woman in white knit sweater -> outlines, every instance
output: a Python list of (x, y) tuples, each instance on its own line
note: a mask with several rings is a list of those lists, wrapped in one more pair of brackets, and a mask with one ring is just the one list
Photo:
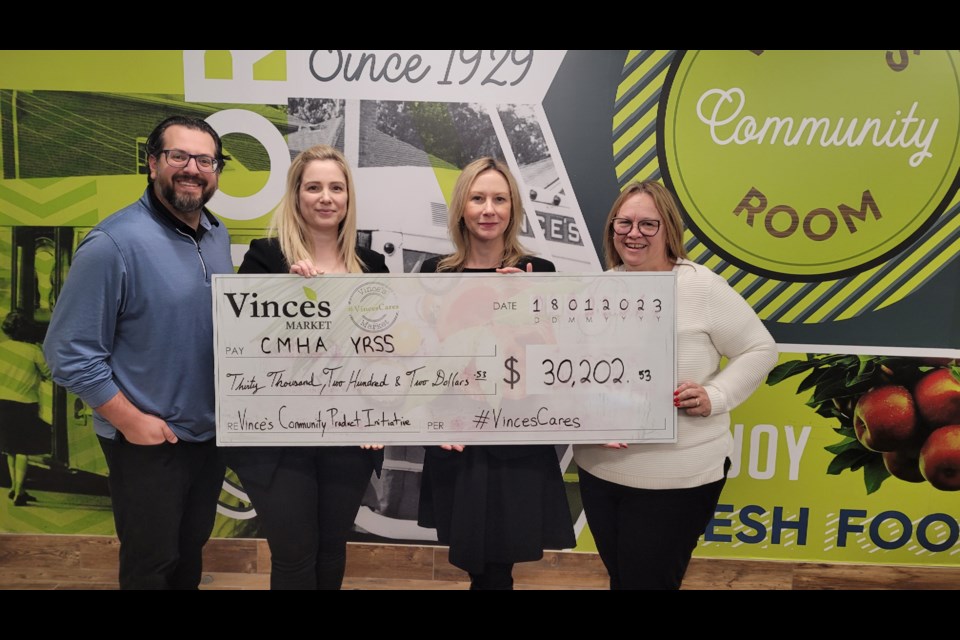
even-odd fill
[[(607, 268), (616, 271), (675, 271), (677, 279), (677, 386), (673, 400), (679, 412), (677, 444), (639, 444), (576, 445), (575, 458), (580, 470), (580, 488), (587, 520), (609, 575), (611, 589), (678, 589), (696, 544), (713, 515), (723, 487), (732, 449), (729, 412), (745, 400), (763, 381), (778, 359), (775, 342), (750, 306), (723, 279), (705, 267), (686, 260), (681, 217), (674, 196), (658, 182), (649, 181), (630, 184), (615, 202), (604, 225), (604, 245)], [(729, 359), (721, 370), (719, 361)]]

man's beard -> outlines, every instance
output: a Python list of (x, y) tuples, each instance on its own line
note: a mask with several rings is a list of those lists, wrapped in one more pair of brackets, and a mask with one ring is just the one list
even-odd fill
[(176, 179), (161, 185), (161, 192), (164, 199), (177, 211), (185, 214), (192, 213), (201, 209), (212, 197), (214, 190), (209, 189), (209, 184), (205, 185), (202, 190), (200, 195), (196, 197), (177, 192), (175, 188)]

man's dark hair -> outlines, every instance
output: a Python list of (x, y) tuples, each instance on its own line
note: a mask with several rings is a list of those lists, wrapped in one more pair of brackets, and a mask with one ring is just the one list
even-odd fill
[[(146, 143), (146, 151), (147, 157), (158, 157), (163, 149), (163, 137), (165, 130), (171, 126), (179, 126), (204, 132), (211, 136), (215, 143), (217, 166), (217, 173), (222, 171), (226, 162), (231, 157), (224, 155), (220, 136), (204, 119), (185, 116), (172, 116), (159, 123), (148, 137)], [(148, 170), (148, 183), (152, 185), (153, 179)]]

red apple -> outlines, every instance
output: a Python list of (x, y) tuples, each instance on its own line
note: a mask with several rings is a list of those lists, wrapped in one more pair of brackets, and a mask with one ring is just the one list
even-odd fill
[(917, 450), (912, 448), (908, 450), (886, 452), (882, 454), (883, 461), (886, 468), (892, 476), (905, 481), (917, 483), (924, 482), (925, 479), (920, 470), (919, 463), (919, 454)]
[(916, 443), (920, 432), (913, 396), (905, 387), (897, 385), (886, 385), (871, 390), (860, 397), (855, 407), (853, 423), (857, 438), (865, 447), (873, 451), (884, 452), (899, 450)]
[(931, 428), (936, 428), (944, 425), (960, 423), (960, 380), (954, 377), (949, 367), (932, 371), (923, 377), (917, 384), (914, 391), (914, 396), (919, 413)]
[(955, 491), (960, 490), (960, 425), (955, 424), (941, 427), (930, 433), (920, 452), (920, 467), (922, 474), (927, 481), (936, 488), (945, 491)]

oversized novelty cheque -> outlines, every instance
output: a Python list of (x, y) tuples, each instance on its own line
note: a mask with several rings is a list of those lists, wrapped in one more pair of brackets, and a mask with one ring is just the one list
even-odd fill
[(671, 273), (582, 275), (512, 274), (327, 275), (309, 279), (288, 275), (215, 275), (214, 296), (218, 444), (228, 446), (479, 443), (488, 444), (654, 442), (676, 442), (676, 410), (671, 402), (675, 381), (675, 276)]

